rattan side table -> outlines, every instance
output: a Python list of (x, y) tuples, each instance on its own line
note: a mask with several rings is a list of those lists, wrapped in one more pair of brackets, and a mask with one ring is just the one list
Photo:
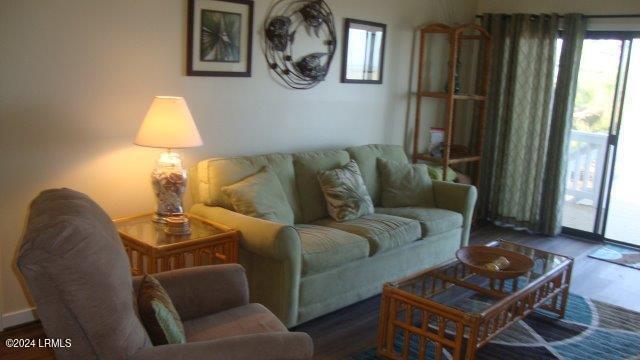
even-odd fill
[(187, 213), (192, 229), (189, 235), (170, 235), (165, 233), (161, 224), (152, 221), (152, 213), (132, 217), (115, 219), (114, 223), (122, 240), (131, 264), (132, 274), (137, 275), (145, 273), (149, 274), (187, 267), (224, 263), (236, 263), (238, 257), (239, 235), (238, 231)]

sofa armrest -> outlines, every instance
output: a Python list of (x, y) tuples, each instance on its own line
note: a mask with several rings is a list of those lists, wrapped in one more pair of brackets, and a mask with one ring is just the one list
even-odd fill
[(437, 207), (453, 211), (458, 212), (464, 215), (468, 214), (472, 215), (474, 209), (477, 196), (476, 186), (440, 181), (433, 181), (435, 202)]
[(461, 246), (468, 245), (469, 236), (477, 195), (477, 191), (475, 186), (441, 181), (433, 181), (435, 202), (437, 207), (440, 208), (457, 212), (463, 215), (463, 232), (461, 242)]
[(288, 260), (292, 258), (299, 258), (301, 254), (300, 240), (297, 232), (294, 227), (287, 225), (256, 218), (240, 214), (221, 207), (215, 207), (202, 204), (194, 204), (190, 210), (190, 212), (201, 217), (220, 223), (240, 231), (241, 233), (241, 246), (248, 251), (269, 258), (279, 260)]
[(220, 223), (240, 231), (240, 254), (239, 261), (246, 268), (249, 280), (251, 301), (263, 304), (272, 312), (288, 327), (297, 324), (302, 258), (300, 238), (294, 227), (247, 216), (219, 207), (214, 207), (201, 204), (196, 204), (191, 207), (190, 212), (206, 219)]
[(237, 336), (209, 341), (167, 345), (143, 348), (130, 357), (131, 360), (165, 360), (218, 359), (251, 360), (257, 359), (266, 360), (304, 360), (311, 359), (313, 355), (313, 343), (308, 334), (296, 332), (285, 332), (283, 333), (272, 333)]

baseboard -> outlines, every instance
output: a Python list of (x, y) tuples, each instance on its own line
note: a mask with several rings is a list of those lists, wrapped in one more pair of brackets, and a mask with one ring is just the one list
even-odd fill
[(2, 314), (2, 319), (1, 323), (3, 328), (6, 329), (24, 324), (38, 320), (38, 317), (34, 307), (21, 310), (4, 314)]

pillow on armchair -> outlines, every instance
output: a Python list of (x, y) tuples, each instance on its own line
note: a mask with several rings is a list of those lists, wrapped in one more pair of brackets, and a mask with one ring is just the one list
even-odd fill
[(150, 275), (145, 275), (142, 280), (138, 291), (137, 304), (138, 312), (141, 320), (154, 345), (187, 343), (185, 333), (181, 319), (170, 298), (163, 287), (155, 278)]
[(347, 164), (335, 169), (318, 172), (318, 179), (327, 204), (327, 210), (330, 216), (337, 221), (353, 220), (362, 216), (374, 213), (374, 208), (372, 200), (368, 192), (358, 166), (354, 160), (350, 160)]
[(382, 188), (382, 207), (433, 207), (434, 202), (433, 195), (432, 183), (428, 173), (428, 167), (424, 164), (411, 164), (386, 160), (378, 157), (378, 168), (380, 172)]
[(267, 165), (255, 174), (248, 177), (234, 184), (227, 186), (221, 188), (221, 192), (229, 201), (233, 206), (236, 212), (249, 216), (290, 225), (294, 224), (294, 216), (293, 211), (287, 200), (284, 190), (276, 175), (272, 172)]

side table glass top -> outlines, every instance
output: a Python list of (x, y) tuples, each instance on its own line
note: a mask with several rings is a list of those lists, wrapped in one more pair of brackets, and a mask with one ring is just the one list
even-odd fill
[[(503, 281), (490, 279), (480, 275), (470, 273), (468, 268), (456, 259), (437, 268), (433, 268), (401, 280), (390, 285), (418, 296), (467, 313), (482, 313), (497, 304), (508, 295), (527, 288), (539, 279), (545, 277), (566, 266), (572, 262), (571, 258), (556, 254), (505, 241), (498, 241), (487, 245), (499, 247), (526, 255), (534, 260), (534, 266), (531, 271), (515, 279), (508, 279)], [(448, 284), (443, 290), (443, 280)]]
[(154, 247), (160, 247), (188, 241), (193, 241), (225, 233), (225, 230), (216, 227), (197, 218), (189, 216), (191, 227), (191, 233), (183, 235), (170, 235), (165, 233), (161, 224), (152, 221), (152, 215), (149, 214), (130, 218), (120, 219), (113, 220), (117, 229), (121, 234)]

